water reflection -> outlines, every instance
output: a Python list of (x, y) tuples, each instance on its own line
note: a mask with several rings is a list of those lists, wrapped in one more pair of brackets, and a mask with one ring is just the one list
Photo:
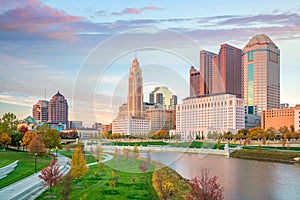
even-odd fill
[[(197, 175), (201, 175), (201, 170), (206, 168), (210, 170), (210, 175), (217, 175), (220, 183), (224, 188), (225, 199), (239, 199), (243, 200), (248, 199), (272, 199), (276, 200), (287, 199), (300, 199), (300, 165), (292, 165), (258, 161), (238, 159), (220, 156), (215, 156), (211, 155), (199, 158), (198, 154), (163, 152), (151, 152), (150, 155), (153, 160), (160, 162), (170, 167), (175, 170), (184, 177), (189, 178), (189, 179)], [(146, 153), (141, 155), (146, 157)]]

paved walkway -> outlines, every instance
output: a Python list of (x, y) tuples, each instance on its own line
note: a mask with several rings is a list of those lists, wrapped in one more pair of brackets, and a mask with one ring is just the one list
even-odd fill
[[(104, 159), (100, 162), (102, 163), (106, 162), (112, 159), (114, 157), (110, 154), (104, 154)], [(90, 163), (86, 165), (88, 166), (95, 165), (99, 163), (97, 162), (93, 162), (95, 163)]]
[[(41, 193), (46, 189), (44, 186), (41, 186), (42, 180), (37, 177), (41, 174), (38, 172), (17, 182), (10, 185), (4, 188), (0, 189), (0, 199), (7, 200), (16, 200), (29, 199), (33, 199)], [(69, 171), (70, 165), (69, 167), (70, 159), (66, 157), (59, 154), (57, 156), (57, 162), (61, 167), (61, 171), (64, 175), (65, 174)]]

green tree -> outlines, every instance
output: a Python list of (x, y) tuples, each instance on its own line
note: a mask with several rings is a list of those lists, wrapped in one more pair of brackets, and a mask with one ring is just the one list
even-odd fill
[(41, 136), (42, 134), (42, 139), (46, 147), (46, 148), (50, 148), (50, 149), (58, 147), (59, 148), (61, 148), (61, 139), (59, 135), (59, 132), (54, 129), (47, 129), (46, 132), (42, 133)]
[(24, 135), (24, 134), (20, 132), (15, 132), (17, 133), (12, 133), (11, 136), (12, 141), (11, 139), (11, 145), (18, 148), (18, 150), (21, 144), (21, 141)]
[(276, 129), (273, 127), (268, 128), (266, 131), (265, 131), (267, 135), (267, 138), (271, 140), (275, 140), (274, 139), (276, 135)]
[(7, 145), (11, 143), (11, 138), (8, 134), (4, 132), (5, 133), (1, 133), (0, 136), (0, 145), (4, 147), (5, 150), (5, 147), (9, 146)]
[(7, 132), (5, 133), (11, 134), (15, 133), (19, 130), (17, 130), (18, 120), (15, 114), (9, 112), (4, 114), (0, 121), (0, 133)]
[(87, 172), (88, 168), (85, 161), (84, 156), (82, 152), (82, 147), (76, 147), (74, 152), (72, 156), (71, 165), (71, 172), (70, 172), (72, 177), (78, 180), (78, 186), (79, 184), (80, 178), (82, 178)]

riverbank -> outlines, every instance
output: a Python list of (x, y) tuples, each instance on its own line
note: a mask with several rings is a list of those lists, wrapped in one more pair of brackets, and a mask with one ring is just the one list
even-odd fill
[(294, 158), (300, 157), (300, 152), (284, 152), (273, 150), (262, 150), (248, 149), (245, 149), (241, 150), (237, 150), (231, 153), (230, 152), (230, 157), (238, 158), (243, 159), (255, 160), (273, 162), (277, 162), (290, 164), (299, 163), (300, 165), (300, 162), (295, 161)]

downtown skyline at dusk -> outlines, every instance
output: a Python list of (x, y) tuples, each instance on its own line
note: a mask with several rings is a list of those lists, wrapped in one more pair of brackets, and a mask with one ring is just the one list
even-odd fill
[[(118, 1), (102, 3), (95, 1), (60, 1), (16, 0), (10, 1), (0, 0), (0, 67), (1, 71), (0, 110), (0, 116), (7, 112), (14, 112), (20, 120), (32, 114), (32, 106), (40, 99), (48, 99), (59, 91), (64, 94), (69, 103), (69, 120), (81, 120), (88, 125), (97, 122), (109, 123), (116, 116), (117, 108), (126, 101), (128, 71), (134, 56), (138, 57), (144, 76), (144, 100), (148, 102), (148, 94), (157, 86), (167, 86), (177, 95), (179, 101), (189, 96), (189, 70), (192, 65), (199, 70), (200, 51), (204, 49), (213, 52), (218, 52), (220, 45), (226, 43), (242, 49), (253, 36), (259, 34), (266, 34), (277, 44), (280, 51), (280, 89), (281, 103), (288, 103), (292, 106), (300, 102), (300, 95), (296, 93), (300, 85), (297, 81), (299, 74), (297, 54), (300, 46), (300, 4), (293, 1), (275, 1), (271, 2), (251, 1), (252, 6), (244, 2), (229, 1), (225, 4), (221, 1), (210, 2), (195, 1), (185, 2), (163, 1)], [(149, 37), (154, 40), (149, 42)], [(103, 52), (97, 56), (97, 52)]]

